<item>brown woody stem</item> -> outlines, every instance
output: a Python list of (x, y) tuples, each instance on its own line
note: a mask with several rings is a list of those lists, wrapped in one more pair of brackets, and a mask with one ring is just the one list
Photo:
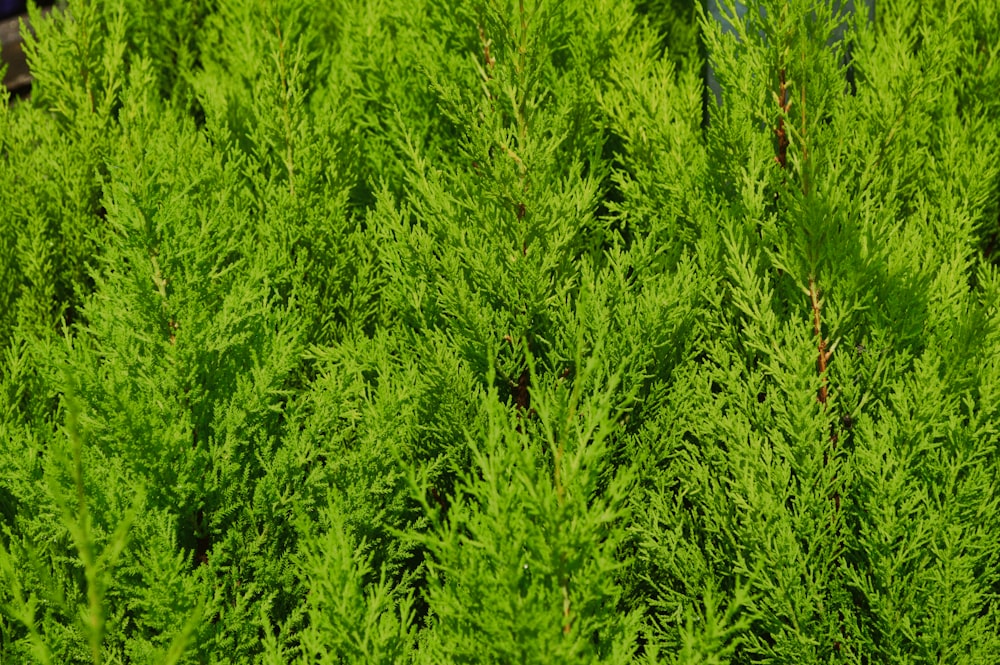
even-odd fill
[(790, 102), (788, 98), (786, 82), (786, 73), (783, 67), (779, 71), (779, 107), (781, 112), (779, 116), (776, 132), (778, 143), (776, 159), (782, 168), (785, 168), (787, 164), (787, 151), (789, 143), (784, 123), (784, 119), (790, 107)]
[(814, 278), (810, 278), (809, 285), (809, 291), (813, 312), (814, 336), (819, 337), (818, 350), (818, 357), (817, 368), (822, 380), (818, 395), (818, 401), (825, 407), (827, 402), (826, 368), (832, 354), (827, 351), (827, 344), (826, 340), (822, 338), (821, 321), (821, 310), (822, 304), (819, 297), (819, 291)]

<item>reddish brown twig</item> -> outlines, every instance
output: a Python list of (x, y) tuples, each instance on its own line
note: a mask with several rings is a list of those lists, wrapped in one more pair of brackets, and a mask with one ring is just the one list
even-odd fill
[(484, 62), (487, 73), (488, 72), (492, 71), (496, 61), (491, 55), (490, 48), (492, 44), (492, 40), (486, 37), (484, 28), (480, 25), (478, 29), (480, 40), (483, 47)]
[(791, 104), (788, 97), (785, 69), (782, 67), (779, 71), (779, 108), (781, 112), (779, 115), (777, 128), (775, 132), (778, 140), (777, 153), (775, 158), (782, 168), (785, 168), (787, 164), (787, 151), (789, 143), (785, 126), (785, 118), (790, 108)]
[(822, 304), (819, 295), (819, 291), (814, 278), (809, 279), (809, 291), (813, 312), (814, 336), (819, 337), (817, 369), (822, 381), (817, 398), (820, 403), (825, 407), (827, 403), (827, 388), (826, 369), (833, 352), (827, 350), (827, 341), (822, 338), (821, 321), (821, 310)]
[(526, 411), (530, 410), (530, 399), (529, 382), (530, 376), (529, 371), (526, 367), (520, 374), (515, 391), (515, 403), (519, 410)]
[(570, 618), (571, 604), (568, 587), (568, 578), (564, 577), (561, 584), (561, 588), (563, 596), (563, 634), (568, 635), (571, 631), (571, 622)]

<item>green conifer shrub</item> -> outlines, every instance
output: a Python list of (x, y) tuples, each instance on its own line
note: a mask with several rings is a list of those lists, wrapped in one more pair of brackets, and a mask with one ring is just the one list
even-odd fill
[[(729, 35), (696, 4), (668, 1), (501, 0), (356, 2), (71, 0), (25, 37), (35, 82), (30, 96), (0, 110), (0, 663), (93, 663), (993, 663), (1000, 661), (999, 327), (996, 246), (1000, 231), (1000, 14), (991, 1), (879, 2), (876, 21), (850, 20), (844, 42), (827, 40), (843, 19), (827, 1), (757, 0)], [(707, 57), (724, 94), (706, 96), (703, 73)]]

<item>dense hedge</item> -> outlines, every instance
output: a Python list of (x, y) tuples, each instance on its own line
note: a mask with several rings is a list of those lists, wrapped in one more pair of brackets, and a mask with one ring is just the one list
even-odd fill
[[(90, 663), (995, 663), (1000, 662), (1000, 273), (994, 253), (1000, 228), (1000, 19), (994, 0), (879, 0), (876, 22), (852, 24), (843, 43), (825, 46), (840, 21), (826, 4), (800, 0), (754, 2), (733, 36), (683, 0), (333, 0), (89, 0), (41, 20), (28, 43), (34, 90), (0, 115), (0, 663)], [(721, 105), (703, 90), (706, 53), (723, 92)]]

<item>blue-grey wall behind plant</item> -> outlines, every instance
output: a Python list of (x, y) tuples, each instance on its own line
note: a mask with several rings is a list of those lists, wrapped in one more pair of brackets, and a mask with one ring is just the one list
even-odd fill
[[(843, 38), (850, 19), (856, 12), (854, 0), (845, 0), (842, 5), (839, 1), (834, 3), (834, 12), (840, 11), (844, 19), (835, 29), (828, 42), (831, 46)], [(716, 21), (721, 24), (724, 33), (736, 34), (736, 30), (731, 21), (734, 17), (728, 13), (728, 9), (718, 0), (706, 0), (707, 13)], [(706, 85), (713, 93), (718, 104), (722, 104), (722, 90), (715, 76), (710, 53), (706, 67)], [(869, 21), (874, 23), (875, 15), (875, 0), (861, 0), (862, 5), (867, 6)], [(737, 1), (735, 5), (736, 19), (743, 20), (748, 10), (747, 4)], [(852, 73), (849, 69), (848, 76), (853, 91)], [(765, 15), (762, 7), (761, 14)]]

